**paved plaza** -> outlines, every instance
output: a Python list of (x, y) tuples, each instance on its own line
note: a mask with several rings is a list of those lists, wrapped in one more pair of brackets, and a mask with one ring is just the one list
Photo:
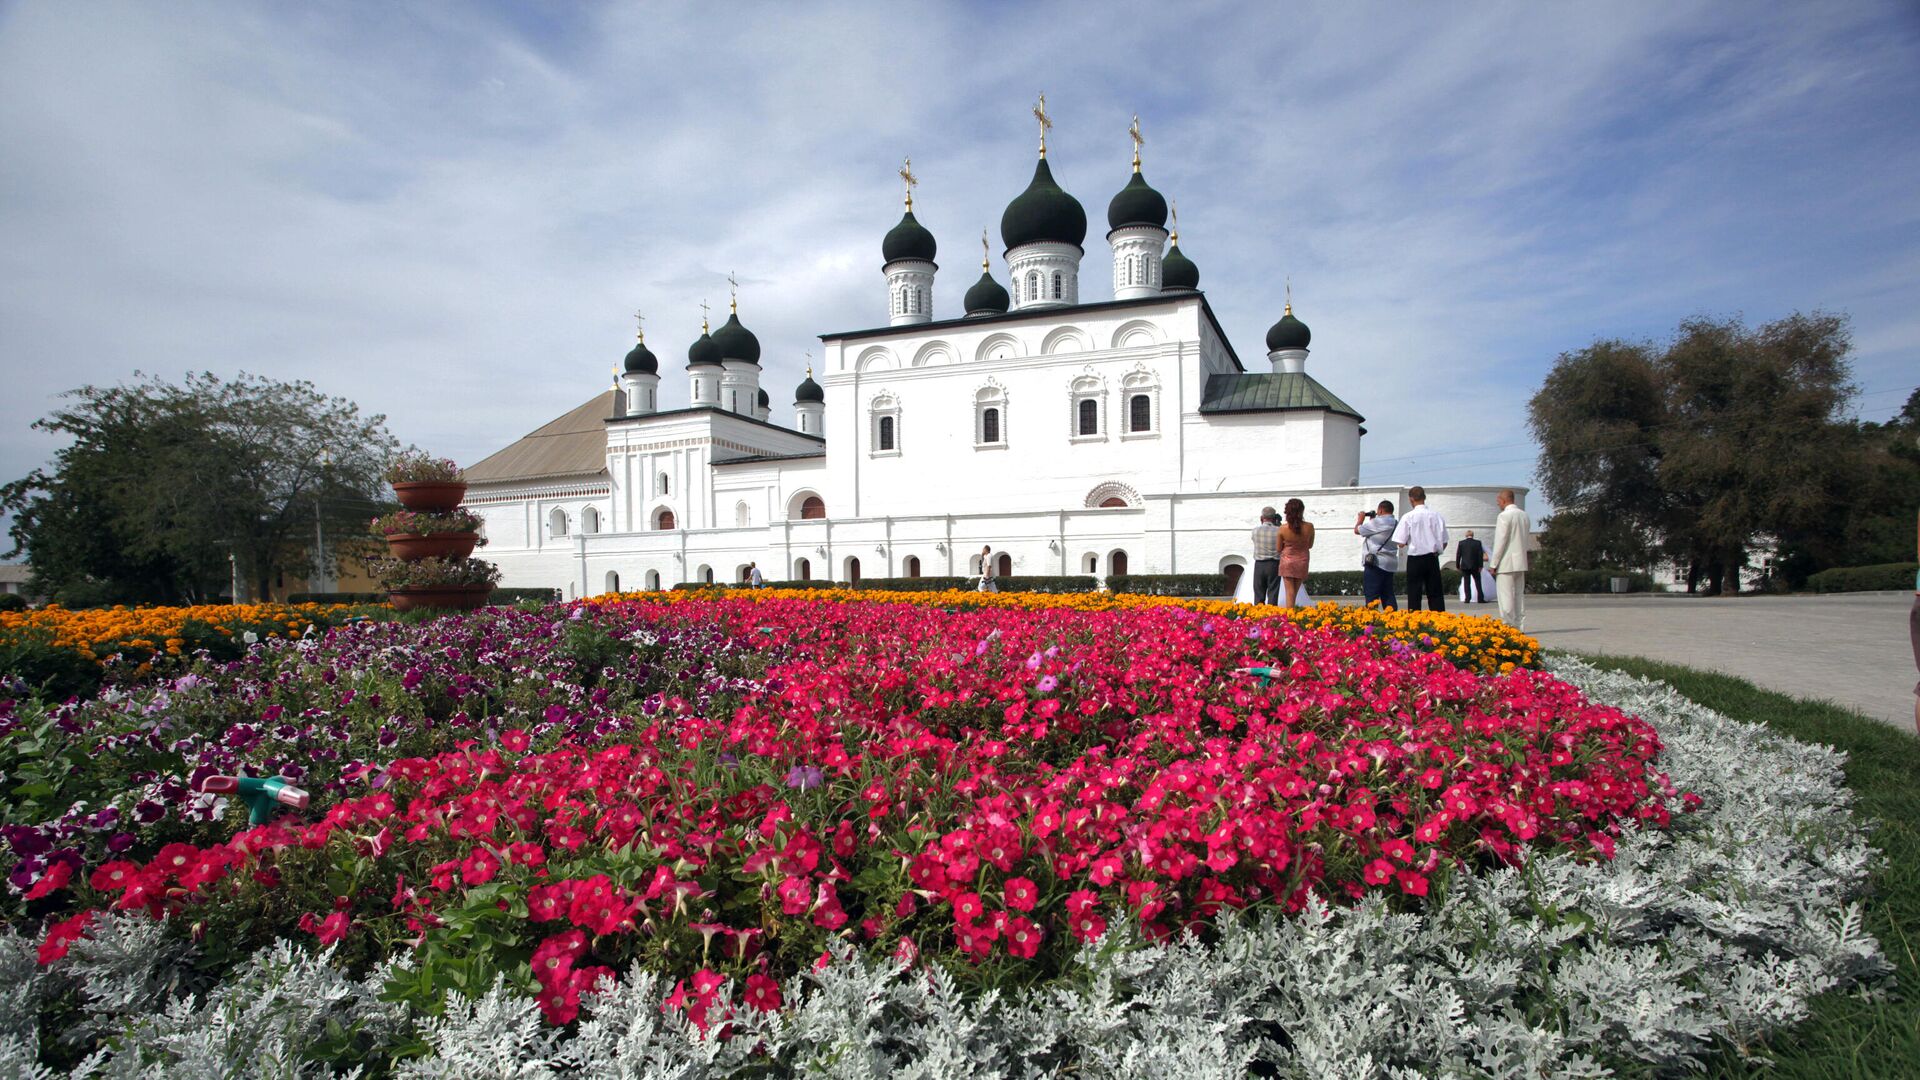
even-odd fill
[[(1526, 629), (1549, 648), (1588, 653), (1640, 656), (1739, 676), (1767, 688), (1797, 696), (1828, 700), (1910, 731), (1913, 723), (1913, 691), (1917, 677), (1908, 639), (1907, 619), (1913, 596), (1905, 591), (1815, 596), (1690, 597), (1683, 595), (1589, 596), (1528, 596)], [(1449, 610), (1494, 614), (1494, 605), (1459, 605), (1449, 598)]]

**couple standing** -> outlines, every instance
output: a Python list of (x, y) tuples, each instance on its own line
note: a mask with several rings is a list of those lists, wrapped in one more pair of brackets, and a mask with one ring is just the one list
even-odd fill
[(1253, 591), (1251, 603), (1279, 604), (1284, 589), (1284, 606), (1292, 608), (1307, 599), (1305, 585), (1314, 538), (1314, 526), (1304, 521), (1304, 502), (1297, 497), (1286, 501), (1283, 516), (1268, 505), (1261, 510), (1261, 523), (1251, 532), (1254, 555)]

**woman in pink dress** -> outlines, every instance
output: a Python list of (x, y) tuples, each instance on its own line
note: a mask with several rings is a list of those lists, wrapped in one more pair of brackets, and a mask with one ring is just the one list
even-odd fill
[(1309, 552), (1314, 542), (1314, 527), (1304, 521), (1304, 502), (1297, 497), (1288, 500), (1283, 509), (1284, 522), (1279, 531), (1279, 572), (1284, 588), (1284, 606), (1290, 608), (1296, 606), (1296, 600), (1305, 582), (1309, 566)]

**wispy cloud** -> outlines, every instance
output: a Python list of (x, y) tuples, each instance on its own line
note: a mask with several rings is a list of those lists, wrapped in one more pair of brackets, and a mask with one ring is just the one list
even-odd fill
[[(1058, 118), (1051, 160), (1094, 220), (1088, 260), (1101, 266), (1104, 204), (1127, 176), (1127, 116), (1144, 116), (1148, 177), (1180, 203), (1184, 241), (1229, 332), (1251, 360), (1289, 274), (1316, 341), (1310, 369), (1369, 416), (1368, 478), (1503, 480), (1527, 476), (1523, 403), (1555, 355), (1603, 335), (1657, 336), (1692, 313), (1741, 311), (1755, 320), (1814, 305), (1852, 313), (1862, 386), (1911, 385), (1920, 366), (1920, 321), (1910, 312), (1920, 232), (1919, 23), (1905, 5), (1764, 9), (1718, 5), (1355, 7), (1100, 5), (606, 7), (37, 5), (0, 13), (0, 348), (11, 391), (0, 399), (0, 473), (19, 476), (53, 449), (27, 426), (66, 388), (147, 371), (244, 370), (310, 379), (388, 416), (401, 437), (471, 461), (574, 404), (607, 382), (639, 307), (649, 311), (649, 339), (674, 374), (706, 298), (723, 311), (729, 270), (742, 279), (742, 315), (762, 339), (772, 396), (783, 405), (817, 333), (881, 320), (878, 239), (898, 214), (896, 163), (909, 152), (923, 181), (916, 206), (943, 246), (939, 309), (953, 312), (973, 271), (976, 238), (1026, 182), (1035, 134), (1026, 107), (1045, 88)], [(1901, 399), (1882, 394), (1862, 406), (1883, 415)]]

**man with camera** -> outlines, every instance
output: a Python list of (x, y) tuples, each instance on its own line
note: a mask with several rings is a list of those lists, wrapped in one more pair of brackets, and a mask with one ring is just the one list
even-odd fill
[(1353, 532), (1361, 537), (1363, 550), (1363, 603), (1369, 605), (1378, 602), (1383, 609), (1398, 609), (1394, 575), (1398, 569), (1398, 546), (1390, 539), (1397, 523), (1392, 501), (1382, 500), (1375, 511), (1363, 511), (1358, 514)]

